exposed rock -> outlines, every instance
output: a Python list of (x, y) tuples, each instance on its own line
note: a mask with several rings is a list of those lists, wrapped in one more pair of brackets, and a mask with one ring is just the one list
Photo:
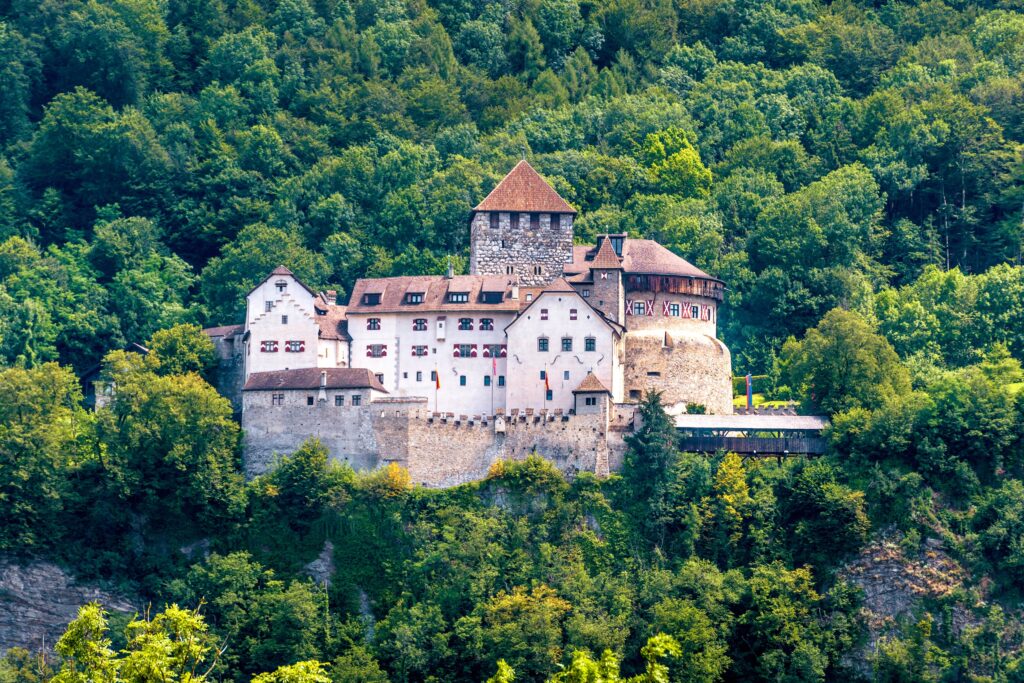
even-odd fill
[(334, 548), (333, 543), (329, 540), (325, 540), (323, 548), (321, 552), (316, 559), (304, 566), (305, 572), (317, 585), (330, 585), (335, 572), (334, 553)]
[(133, 613), (138, 610), (129, 599), (104, 590), (94, 584), (80, 583), (55, 564), (39, 561), (22, 564), (0, 557), (0, 655), (13, 647), (20, 647), (35, 651), (50, 651), (69, 623), (74, 619), (80, 606), (90, 602), (98, 602), (110, 611)]
[[(862, 613), (868, 629), (868, 640), (861, 652), (848, 654), (847, 660), (861, 670), (867, 666), (870, 654), (875, 652), (879, 638), (893, 632), (901, 618), (914, 616), (923, 599), (937, 599), (949, 595), (961, 587), (968, 578), (967, 571), (954, 559), (945, 552), (939, 539), (926, 539), (923, 551), (907, 553), (900, 544), (901, 534), (897, 532), (883, 535), (864, 548), (858, 556), (839, 572), (839, 576), (863, 590)], [(952, 626), (957, 632), (974, 621), (967, 609), (955, 607)]]

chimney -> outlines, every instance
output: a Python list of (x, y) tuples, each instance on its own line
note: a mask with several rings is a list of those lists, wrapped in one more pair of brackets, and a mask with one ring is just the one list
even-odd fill
[(446, 278), (451, 280), (454, 276), (454, 271), (452, 263), (450, 257), (448, 259)]
[(519, 296), (519, 284), (513, 284), (511, 288), (511, 299), (518, 300)]
[(337, 290), (327, 290), (321, 293), (321, 294), (326, 303), (330, 305), (336, 305), (337, 294)]
[(318, 394), (318, 402), (326, 403), (327, 398), (326, 393), (327, 378), (327, 374), (325, 370), (322, 370), (320, 374), (320, 386)]

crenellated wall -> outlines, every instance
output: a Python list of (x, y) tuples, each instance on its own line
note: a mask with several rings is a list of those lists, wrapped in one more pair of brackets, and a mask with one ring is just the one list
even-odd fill
[(609, 413), (567, 416), (541, 415), (499, 416), (473, 421), (468, 416), (438, 417), (428, 409), (425, 399), (381, 399), (356, 407), (335, 407), (330, 400), (309, 406), (297, 400), (273, 407), (262, 392), (247, 392), (243, 416), (245, 473), (251, 478), (274, 468), (277, 455), (293, 452), (306, 438), (319, 437), (334, 458), (361, 470), (372, 469), (393, 461), (408, 469), (414, 483), (430, 487), (446, 487), (484, 478), (492, 464), (498, 460), (523, 459), (536, 450), (569, 476), (584, 470), (604, 474), (620, 467), (625, 447), (624, 436), (632, 429), (634, 406), (613, 406)]

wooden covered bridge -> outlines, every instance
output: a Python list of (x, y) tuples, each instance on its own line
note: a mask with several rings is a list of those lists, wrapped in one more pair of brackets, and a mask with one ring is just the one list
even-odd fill
[(746, 457), (782, 457), (792, 455), (822, 455), (826, 450), (826, 441), (822, 432), (828, 425), (827, 419), (820, 416), (808, 416), (773, 414), (706, 415), (684, 414), (675, 417), (676, 426), (680, 434), (680, 447), (682, 451), (710, 453), (721, 451), (733, 452)]

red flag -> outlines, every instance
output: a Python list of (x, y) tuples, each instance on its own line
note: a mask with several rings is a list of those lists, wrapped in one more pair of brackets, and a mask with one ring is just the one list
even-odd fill
[(546, 391), (550, 391), (549, 375), (547, 371), (545, 369), (545, 389)]
[(496, 356), (492, 355), (492, 376), (496, 376), (497, 372), (496, 361)]
[(435, 386), (436, 390), (441, 388), (439, 371), (435, 370), (434, 375), (435, 373)]

